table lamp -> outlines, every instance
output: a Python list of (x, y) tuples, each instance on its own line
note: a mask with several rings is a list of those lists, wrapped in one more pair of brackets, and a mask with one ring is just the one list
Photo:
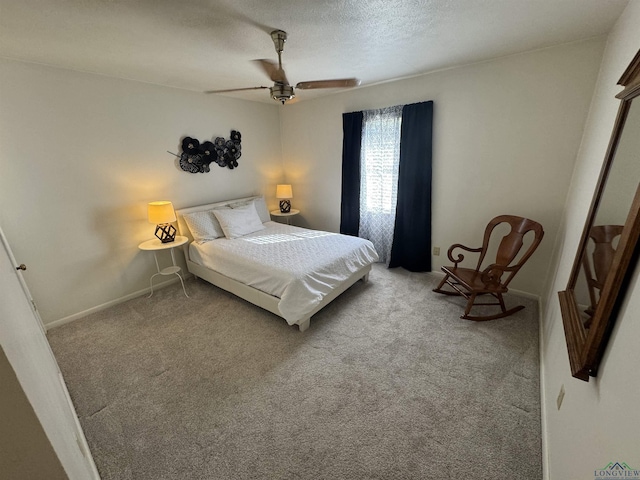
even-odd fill
[(283, 184), (278, 184), (276, 191), (276, 198), (280, 200), (279, 205), (281, 213), (289, 213), (291, 209), (291, 204), (290, 199), (293, 198), (292, 193), (292, 189), (291, 185)]
[(171, 222), (175, 222), (176, 218), (172, 203), (169, 201), (156, 201), (148, 204), (148, 221), (152, 224), (156, 224), (155, 236), (163, 243), (169, 243), (175, 240), (176, 229), (171, 224)]

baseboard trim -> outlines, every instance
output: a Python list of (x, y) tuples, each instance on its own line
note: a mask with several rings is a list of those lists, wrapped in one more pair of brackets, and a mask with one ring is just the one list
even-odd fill
[(540, 307), (540, 302), (541, 298), (540, 295), (539, 295), (524, 291), (510, 288), (509, 293), (531, 299), (537, 301), (538, 303), (539, 309)]
[(549, 455), (547, 443), (548, 426), (547, 428), (546, 401), (545, 374), (543, 357), (544, 347), (544, 333), (543, 322), (544, 318), (542, 308), (542, 298), (540, 297), (538, 301), (539, 317), (539, 380), (540, 402), (541, 432), (541, 453), (543, 480), (549, 480)]
[[(118, 298), (77, 313), (71, 315), (45, 324), (44, 325), (46, 331), (74, 321), (87, 316), (88, 315), (128, 301), (135, 298), (151, 293), (151, 287), (146, 288)], [(164, 282), (154, 284), (154, 291), (156, 291), (167, 287), (180, 281), (176, 276)], [(184, 280), (188, 279), (191, 275), (184, 275)]]

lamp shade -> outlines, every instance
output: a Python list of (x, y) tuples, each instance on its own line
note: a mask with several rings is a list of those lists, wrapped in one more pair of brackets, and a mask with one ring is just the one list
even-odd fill
[(148, 219), (149, 223), (154, 224), (164, 224), (176, 221), (176, 218), (172, 203), (169, 201), (158, 201), (156, 202), (152, 202), (148, 204)]
[(289, 199), (293, 198), (291, 185), (285, 184), (279, 184), (277, 185), (276, 194), (276, 198), (279, 199)]

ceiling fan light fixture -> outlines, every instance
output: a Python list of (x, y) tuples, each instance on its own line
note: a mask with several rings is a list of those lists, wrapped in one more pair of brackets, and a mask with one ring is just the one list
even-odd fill
[(295, 96), (294, 88), (289, 85), (281, 85), (277, 84), (270, 88), (270, 92), (271, 96), (274, 100), (279, 101), (284, 105), (286, 101), (294, 98)]

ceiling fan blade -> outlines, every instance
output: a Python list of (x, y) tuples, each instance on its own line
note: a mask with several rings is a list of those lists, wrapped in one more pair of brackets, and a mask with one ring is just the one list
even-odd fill
[(283, 69), (276, 63), (270, 60), (264, 59), (259, 59), (255, 61), (263, 70), (269, 77), (273, 81), (276, 83), (280, 83), (285, 85), (289, 85), (286, 75)]
[(346, 78), (344, 79), (324, 80), (301, 82), (296, 85), (296, 88), (301, 89), (308, 89), (331, 88), (337, 88), (354, 87), (360, 85), (360, 80), (355, 78)]
[(205, 91), (204, 93), (208, 94), (223, 93), (232, 92), (243, 91), (254, 90), (263, 89), (267, 89), (271, 87), (261, 86), (257, 87), (237, 88), (233, 89), (213, 90), (209, 91)]

